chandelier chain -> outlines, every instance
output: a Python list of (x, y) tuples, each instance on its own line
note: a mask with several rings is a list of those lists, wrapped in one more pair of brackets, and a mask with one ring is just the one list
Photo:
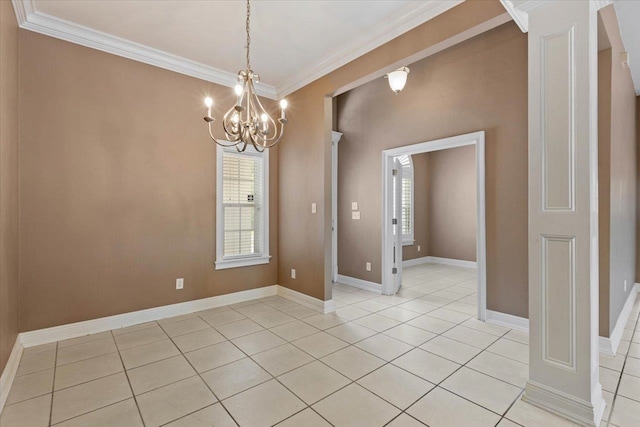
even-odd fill
[(251, 1), (247, 0), (246, 24), (247, 41), (246, 48), (246, 54), (247, 70), (250, 70), (250, 44), (251, 40), (250, 35), (250, 2)]

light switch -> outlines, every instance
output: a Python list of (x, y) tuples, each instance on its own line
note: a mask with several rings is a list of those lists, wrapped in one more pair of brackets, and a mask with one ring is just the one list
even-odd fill
[(317, 212), (317, 207), (316, 203), (312, 203), (311, 206), (311, 213), (314, 214)]
[(358, 209), (358, 202), (352, 202), (352, 211), (357, 211)]
[(360, 220), (360, 212), (358, 211), (353, 211), (352, 214), (352, 219), (355, 220)]
[(421, 249), (420, 245), (417, 245), (417, 251), (420, 252), (421, 250)]
[(366, 271), (371, 271), (371, 264), (372, 263), (368, 262), (366, 264)]

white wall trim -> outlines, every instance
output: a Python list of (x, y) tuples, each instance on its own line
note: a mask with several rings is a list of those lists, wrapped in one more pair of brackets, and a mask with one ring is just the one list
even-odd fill
[(44, 344), (110, 330), (195, 312), (265, 297), (278, 295), (278, 285), (273, 285), (264, 287), (201, 299), (152, 308), (69, 324), (20, 333), (21, 343), (27, 348), (37, 345)]
[(462, 260), (430, 256), (426, 258), (428, 258), (428, 262), (432, 263), (448, 265), (469, 268), (477, 268), (477, 262), (474, 261)]
[(422, 5), (417, 8), (409, 6), (398, 13), (390, 16), (383, 24), (379, 25), (370, 32), (367, 39), (361, 38), (350, 43), (345, 43), (344, 47), (323, 58), (319, 59), (316, 63), (285, 80), (287, 82), (276, 87), (277, 97), (283, 97), (334, 71), (346, 64), (401, 35), (462, 3), (465, 0), (448, 0), (444, 1), (424, 1)]
[(20, 335), (18, 335), (15, 342), (7, 362), (0, 378), (0, 413), (3, 409), (5, 404), (17, 372), (24, 347), (23, 346)]
[(629, 294), (627, 299), (612, 331), (609, 337), (599, 337), (599, 350), (600, 352), (608, 355), (615, 356), (617, 352), (627, 322), (631, 314), (636, 297), (640, 290), (640, 283), (636, 283)]
[(595, 400), (600, 403), (596, 408), (589, 402), (536, 382), (529, 380), (526, 385), (525, 392), (522, 399), (526, 402), (567, 419), (579, 425), (586, 426), (590, 426), (594, 425), (594, 419), (600, 420), (602, 418), (606, 404), (602, 396), (602, 392), (601, 388), (599, 389), (600, 399)]
[(364, 290), (377, 293), (382, 293), (382, 288), (381, 284), (343, 275), (338, 274), (338, 283), (358, 288)]
[(402, 265), (403, 268), (415, 266), (430, 263), (430, 257), (428, 256), (424, 256), (426, 257), (422, 257), (409, 260), (403, 260)]
[(468, 268), (477, 268), (477, 262), (473, 261), (462, 260), (429, 256), (407, 260), (403, 260), (402, 264), (403, 268), (408, 267), (430, 263), (456, 266)]
[[(480, 131), (466, 134), (404, 146), (382, 151), (382, 186), (383, 190), (382, 205), (382, 252), (381, 256), (382, 276), (382, 288), (385, 294), (391, 293), (394, 282), (391, 266), (391, 262), (393, 255), (393, 231), (391, 223), (390, 201), (391, 197), (390, 184), (391, 178), (390, 163), (389, 159), (405, 154), (411, 155), (470, 145), (475, 145), (476, 150), (477, 220), (476, 250), (477, 258), (476, 264), (478, 281), (478, 319), (484, 321), (486, 317), (486, 217), (485, 194), (485, 131)], [(432, 262), (437, 262), (438, 258), (432, 256)]]
[[(68, 21), (37, 11), (34, 2), (30, 0), (12, 0), (13, 5), (20, 28), (32, 31), (80, 45), (116, 55), (161, 68), (229, 87), (234, 87), (237, 83), (237, 74), (228, 72), (182, 57), (103, 32)], [(261, 83), (255, 85), (258, 95), (276, 100), (276, 90), (274, 86)]]
[(523, 331), (528, 332), (529, 328), (529, 319), (505, 313), (495, 311), (491, 310), (486, 310), (486, 322), (492, 324)]
[(335, 311), (335, 305), (333, 300), (324, 301), (285, 287), (277, 285), (277, 295), (278, 295), (291, 300), (297, 303), (321, 312), (326, 314), (327, 313)]
[(331, 171), (332, 193), (331, 201), (332, 217), (332, 278), (332, 282), (337, 282), (338, 268), (338, 259), (337, 255), (338, 239), (338, 222), (337, 218), (338, 214), (337, 208), (338, 194), (338, 153), (339, 143), (344, 133), (333, 131), (331, 140), (332, 146), (332, 167)]
[[(201, 299), (179, 303), (111, 316), (21, 333), (17, 336), (20, 347), (16, 364), (20, 359), (22, 345), (26, 348), (34, 346), (78, 337), (86, 335), (158, 320), (237, 303), (271, 296), (278, 295), (323, 313), (335, 311), (334, 300), (324, 301), (278, 285), (269, 286)], [(2, 376), (3, 380), (12, 360), (11, 357)], [(14, 352), (18, 351), (14, 346)]]
[[(148, 64), (232, 88), (237, 82), (237, 75), (182, 57), (68, 21), (38, 11), (33, 0), (12, 0), (18, 23), (21, 28)], [(273, 99), (277, 99), (293, 92), (326, 75), (378, 47), (447, 11), (465, 0), (453, 0), (437, 1), (429, 0), (418, 6), (410, 5), (391, 16), (383, 23), (372, 30), (366, 38), (359, 38), (346, 44), (340, 49), (322, 58), (294, 75), (283, 79), (284, 83), (277, 86), (261, 83), (256, 84), (256, 90), (259, 95)]]
[(520, 10), (515, 7), (511, 0), (500, 0), (500, 1), (510, 15), (523, 33), (528, 33), (528, 14)]

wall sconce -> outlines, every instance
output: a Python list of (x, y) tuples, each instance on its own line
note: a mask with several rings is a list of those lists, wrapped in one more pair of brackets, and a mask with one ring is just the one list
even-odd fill
[(406, 84), (407, 78), (410, 71), (408, 67), (404, 66), (385, 75), (384, 77), (388, 79), (389, 84), (392, 90), (397, 94), (402, 90)]

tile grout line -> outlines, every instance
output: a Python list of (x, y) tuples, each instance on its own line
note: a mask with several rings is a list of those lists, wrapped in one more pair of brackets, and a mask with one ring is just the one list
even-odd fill
[(133, 398), (139, 415), (142, 422), (143, 426), (146, 426), (146, 423), (142, 415), (137, 399), (136, 395), (132, 387), (128, 372), (124, 364), (120, 351), (112, 331), (111, 333), (112, 338), (114, 341), (114, 345), (116, 346), (116, 350), (126, 378)]
[[(615, 406), (618, 396), (619, 390), (626, 365), (628, 357), (630, 357), (628, 353), (629, 353), (630, 347), (625, 354), (624, 360), (621, 369), (619, 379), (613, 398), (611, 406), (607, 420), (607, 427), (611, 425), (611, 419), (613, 415)], [(637, 313), (630, 342), (631, 344), (633, 341), (633, 337), (638, 329), (638, 323), (640, 320), (640, 313)], [(633, 306), (640, 305), (639, 300), (637, 296)]]

